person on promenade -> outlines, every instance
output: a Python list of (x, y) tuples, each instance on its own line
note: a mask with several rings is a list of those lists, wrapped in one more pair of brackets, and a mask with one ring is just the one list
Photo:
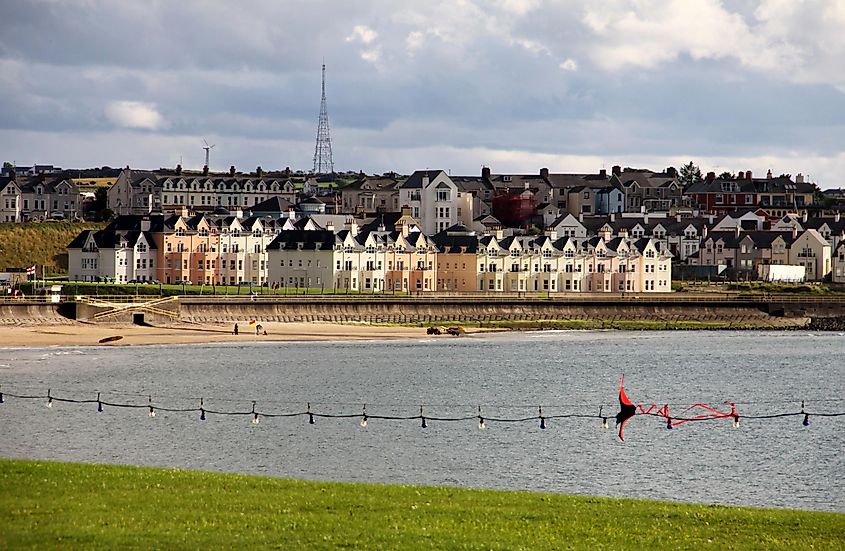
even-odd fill
[(233, 335), (238, 335), (239, 333), (239, 328), (237, 323), (235, 323), (233, 329)]

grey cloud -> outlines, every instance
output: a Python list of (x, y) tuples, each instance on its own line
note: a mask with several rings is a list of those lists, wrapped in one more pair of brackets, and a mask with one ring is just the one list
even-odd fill
[[(29, 141), (40, 161), (57, 154), (55, 136), (114, 135), (115, 123), (106, 116), (106, 107), (116, 101), (152, 104), (165, 122), (156, 130), (121, 131), (121, 141), (133, 139), (149, 167), (172, 160), (173, 148), (193, 145), (200, 136), (215, 136), (222, 164), (271, 165), (271, 159), (298, 168), (310, 167), (319, 104), (320, 64), (324, 55), (328, 66), (328, 101), (337, 167), (389, 170), (388, 160), (418, 158), (418, 166), (438, 166), (441, 161), (421, 155), (444, 155), (454, 167), (458, 155), (489, 151), (518, 151), (523, 156), (573, 155), (616, 159), (700, 155), (714, 158), (753, 157), (794, 151), (837, 159), (845, 136), (845, 109), (841, 92), (827, 82), (797, 82), (786, 73), (752, 69), (737, 57), (692, 60), (687, 53), (651, 68), (620, 67), (609, 72), (596, 64), (594, 54), (602, 40), (583, 23), (588, 3), (574, 0), (541, 4), (521, 15), (495, 5), (445, 2), (297, 2), (190, 2), (6, 1), (0, 23), (0, 149), (13, 151), (9, 131), (36, 130), (51, 139)], [(747, 0), (730, 5), (749, 26), (757, 25), (758, 2)], [(100, 149), (70, 148), (81, 156), (75, 164), (104, 164), (107, 145)], [(357, 24), (373, 30), (367, 41), (346, 41)], [(608, 23), (618, 5), (624, 9), (629, 2), (619, 0), (606, 8)], [(567, 58), (578, 62), (575, 71), (559, 68)], [(378, 59), (361, 57), (367, 48), (379, 50)], [(480, 165), (484, 159), (466, 159), (465, 167)]]

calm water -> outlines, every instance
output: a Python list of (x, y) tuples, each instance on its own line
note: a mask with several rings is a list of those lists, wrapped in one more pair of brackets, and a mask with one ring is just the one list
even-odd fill
[[(601, 403), (613, 421), (620, 373), (625, 373), (627, 393), (635, 403), (756, 402), (739, 407), (741, 415), (800, 409), (802, 398), (810, 411), (845, 411), (844, 337), (838, 334), (722, 332), (548, 332), (430, 339), (405, 342), (309, 343), (153, 347), (0, 349), (0, 383), (4, 392), (45, 394), (49, 386), (56, 397), (93, 398), (102, 390), (104, 400), (145, 404), (150, 393), (159, 406), (197, 407), (201, 395), (208, 409), (249, 411), (254, 399), (263, 412), (301, 412), (309, 400), (315, 412), (358, 413), (365, 402), (370, 415), (416, 415), (423, 403), (429, 416), (473, 416), (479, 403), (487, 417), (535, 416), (539, 404), (546, 413), (597, 413)], [(151, 420), (144, 409), (109, 408), (98, 415), (96, 405), (57, 403), (49, 410), (42, 400), (7, 399), (0, 407), (0, 456), (90, 462), (166, 466), (310, 479), (483, 487), (734, 504), (845, 511), (844, 418), (813, 418), (808, 428), (796, 417), (764, 421), (744, 419), (738, 431), (727, 421), (690, 423), (669, 431), (658, 418), (636, 417), (628, 423), (624, 444), (595, 419), (557, 419), (541, 431), (536, 421), (507, 424), (491, 422), (483, 432), (474, 421), (451, 423), (430, 421), (426, 430), (417, 421), (371, 420), (365, 429), (355, 419), (319, 419), (311, 426), (304, 417), (266, 419), (254, 426), (248, 417), (209, 416), (203, 423), (196, 413), (160, 413)]]

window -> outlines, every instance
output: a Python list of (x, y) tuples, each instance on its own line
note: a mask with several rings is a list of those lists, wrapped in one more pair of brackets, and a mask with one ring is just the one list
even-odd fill
[(437, 191), (437, 199), (435, 199), (439, 202), (446, 202), (450, 201), (450, 191), (448, 190), (440, 189), (438, 190)]

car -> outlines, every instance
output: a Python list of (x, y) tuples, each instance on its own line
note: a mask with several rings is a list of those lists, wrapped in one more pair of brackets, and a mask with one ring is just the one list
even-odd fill
[(177, 285), (193, 285), (193, 283), (189, 280), (179, 280), (174, 283)]

